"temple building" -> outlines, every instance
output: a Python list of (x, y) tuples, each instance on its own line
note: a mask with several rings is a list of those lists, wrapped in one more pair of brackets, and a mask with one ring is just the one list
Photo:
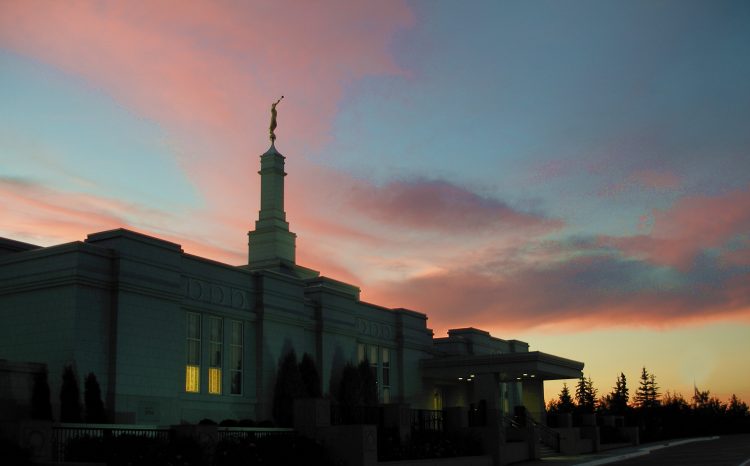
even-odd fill
[[(324, 394), (334, 392), (344, 365), (368, 359), (376, 374), (378, 394), (382, 403), (409, 403), (413, 408), (434, 409), (480, 404), (508, 413), (521, 404), (539, 421), (544, 414), (543, 381), (580, 378), (583, 363), (536, 351), (523, 341), (499, 339), (472, 327), (450, 330), (447, 337), (434, 338), (425, 314), (402, 308), (392, 309), (361, 301), (359, 288), (298, 265), (295, 260), (296, 236), (290, 229), (284, 208), (285, 157), (277, 151), (273, 143), (260, 158), (261, 204), (254, 230), (248, 233), (249, 256), (247, 265), (235, 266), (185, 253), (179, 244), (124, 229), (91, 233), (85, 240), (45, 247), (0, 238), (0, 365), (48, 369), (54, 414), (57, 419), (61, 370), (66, 365), (73, 365), (80, 379), (92, 371), (99, 380), (107, 409), (119, 423), (173, 424), (204, 419), (271, 419), (273, 388), (280, 361), (289, 350), (311, 355), (317, 364)], [(4, 409), (26, 409), (8, 405)]]

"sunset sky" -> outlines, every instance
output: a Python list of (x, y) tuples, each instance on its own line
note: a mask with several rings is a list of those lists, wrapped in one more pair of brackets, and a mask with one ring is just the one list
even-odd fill
[[(258, 156), (268, 148), (269, 108), (280, 95), (276, 148), (287, 157), (286, 213), (297, 238), (298, 263), (361, 287), (364, 301), (425, 312), (438, 337), (449, 328), (474, 326), (501, 338), (526, 340), (535, 349), (582, 361), (600, 393), (609, 392), (621, 370), (627, 374), (633, 394), (642, 365), (654, 373), (660, 387), (691, 396), (694, 383), (725, 400), (733, 393), (750, 402), (750, 1), (547, 1), (195, 2), (47, 2), (0, 0), (0, 236), (42, 245), (82, 240), (90, 233), (122, 226), (177, 242), (188, 252), (239, 266), (247, 261), (247, 231), (253, 228), (259, 206)], [(559, 392), (560, 383), (547, 383), (547, 398)]]

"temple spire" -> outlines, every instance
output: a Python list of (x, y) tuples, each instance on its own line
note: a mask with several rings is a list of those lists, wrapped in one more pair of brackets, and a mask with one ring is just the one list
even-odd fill
[(284, 169), (285, 157), (277, 151), (274, 144), (276, 137), (274, 131), (277, 126), (277, 116), (276, 107), (283, 97), (271, 105), (271, 121), (269, 129), (271, 144), (270, 148), (260, 156), (261, 196), (260, 209), (254, 230), (248, 233), (249, 241), (249, 264), (251, 268), (275, 268), (281, 266), (293, 267), (295, 263), (296, 235), (289, 231), (289, 226), (284, 208), (284, 179), (286, 175)]

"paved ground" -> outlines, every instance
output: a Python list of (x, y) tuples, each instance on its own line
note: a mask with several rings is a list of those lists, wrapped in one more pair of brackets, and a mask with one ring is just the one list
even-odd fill
[(707, 437), (699, 439), (689, 439), (640, 445), (636, 447), (628, 447), (596, 454), (553, 457), (535, 461), (522, 463), (523, 466), (597, 466), (607, 464), (618, 466), (633, 466), (638, 465), (651, 466), (674, 465), (697, 466), (750, 466), (750, 434), (742, 434), (717, 437)]

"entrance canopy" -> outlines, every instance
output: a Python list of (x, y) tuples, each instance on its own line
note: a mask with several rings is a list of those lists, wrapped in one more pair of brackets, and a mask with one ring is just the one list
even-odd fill
[(531, 379), (544, 380), (574, 379), (581, 377), (584, 363), (540, 352), (529, 352), (475, 355), (454, 355), (421, 360), (420, 365), (423, 377), (428, 378), (446, 380), (470, 380), (480, 374), (498, 374), (501, 382), (508, 382)]

